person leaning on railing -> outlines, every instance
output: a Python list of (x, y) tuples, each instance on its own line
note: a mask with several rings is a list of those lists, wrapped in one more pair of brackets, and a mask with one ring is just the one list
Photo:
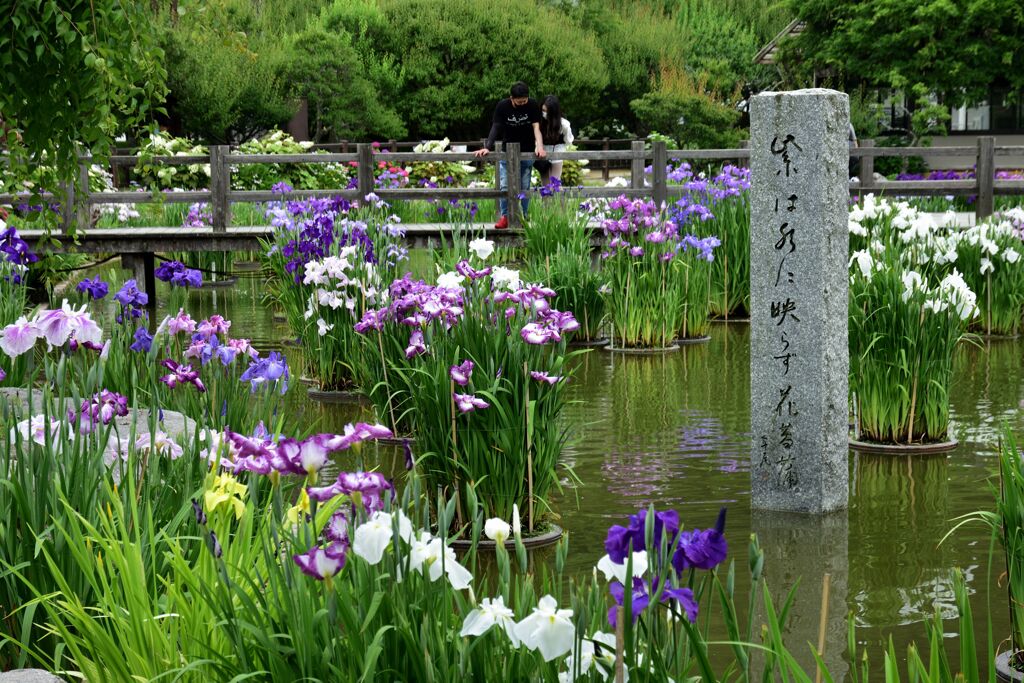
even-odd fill
[[(519, 143), (521, 150), (529, 150), (532, 143), (537, 158), (546, 157), (540, 125), (543, 118), (541, 108), (537, 101), (529, 97), (528, 85), (520, 81), (510, 87), (510, 97), (500, 101), (495, 108), (490, 132), (484, 147), (474, 152), (474, 156), (481, 157), (486, 156), (493, 147), (498, 136), (502, 137), (503, 144)], [(519, 169), (522, 190), (524, 195), (521, 201), (523, 216), (527, 214), (529, 200), (527, 191), (531, 184), (533, 160), (520, 160)], [(498, 229), (508, 228), (508, 198), (502, 197), (499, 201), (501, 215), (494, 227)], [(498, 162), (499, 190), (508, 189), (507, 176), (508, 171), (506, 161), (502, 160)]]

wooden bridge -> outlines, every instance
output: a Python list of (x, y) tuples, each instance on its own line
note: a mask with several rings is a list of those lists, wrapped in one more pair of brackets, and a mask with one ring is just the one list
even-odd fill
[[(385, 160), (398, 166), (416, 162), (480, 162), (491, 165), (503, 159), (514, 170), (521, 160), (534, 160), (534, 154), (523, 154), (516, 143), (480, 158), (468, 153), (389, 152), (375, 157), (372, 144), (357, 144), (355, 153), (237, 154), (227, 146), (211, 146), (209, 155), (154, 157), (146, 163), (173, 165), (210, 164), (210, 190), (154, 193), (147, 191), (89, 192), (88, 171), (92, 157), (81, 157), (79, 193), (69, 184), (61, 195), (43, 194), (41, 199), (63, 205), (61, 230), (47, 234), (27, 229), (20, 234), (31, 243), (50, 240), (46, 248), (89, 253), (121, 254), (124, 266), (135, 271), (139, 282), (152, 292), (154, 255), (159, 252), (255, 250), (273, 234), (270, 226), (233, 226), (231, 220), (231, 204), (276, 201), (315, 197), (340, 197), (355, 201), (373, 192), (386, 201), (421, 200), (467, 200), (479, 202), (509, 200), (511, 230), (493, 231), (489, 222), (458, 226), (444, 223), (404, 225), (410, 246), (436, 245), (464, 229), (505, 244), (521, 240), (520, 174), (508, 173), (508, 187), (504, 191), (491, 188), (375, 188), (376, 161)], [(996, 146), (993, 137), (980, 137), (976, 147), (875, 147), (870, 139), (849, 151), (852, 157), (860, 158), (862, 182), (850, 184), (851, 195), (874, 194), (931, 196), (974, 195), (976, 216), (981, 219), (992, 214), (995, 194), (1024, 194), (1024, 180), (995, 180), (997, 157), (1024, 153), (1024, 146)], [(674, 200), (684, 189), (668, 183), (668, 160), (747, 162), (750, 149), (670, 150), (660, 140), (649, 145), (635, 139), (629, 149), (564, 152), (548, 155), (548, 159), (629, 163), (629, 175), (626, 187), (572, 187), (569, 195), (580, 199), (621, 196), (653, 198), (659, 204)], [(316, 163), (352, 163), (358, 164), (356, 189), (297, 190), (284, 194), (261, 190), (231, 190), (232, 167), (245, 164)], [(99, 204), (137, 204), (157, 201), (180, 203), (206, 202), (211, 208), (210, 228), (161, 227), (91, 228), (92, 206)], [(874, 158), (886, 156), (976, 156), (976, 179), (921, 181), (874, 181)], [(139, 160), (137, 155), (114, 155), (111, 164), (133, 166)], [(26, 200), (24, 195), (0, 195), (0, 205)]]

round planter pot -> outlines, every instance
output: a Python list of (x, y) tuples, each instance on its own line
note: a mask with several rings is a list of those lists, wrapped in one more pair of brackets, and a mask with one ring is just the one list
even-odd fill
[(979, 334), (978, 336), (985, 341), (1006, 341), (1015, 340), (1020, 338), (1019, 334), (1010, 335), (992, 334)]
[(210, 281), (204, 280), (201, 288), (206, 289), (214, 289), (227, 288), (233, 286), (237, 283), (237, 277), (229, 277), (224, 279), (215, 281)]
[(996, 676), (997, 680), (1003, 683), (1018, 683), (1024, 681), (1024, 673), (1010, 664), (1011, 658), (1017, 653), (1011, 650), (997, 655), (995, 659)]
[(862, 453), (901, 456), (930, 455), (946, 453), (953, 450), (958, 446), (959, 442), (955, 439), (943, 442), (904, 445), (906, 444), (889, 444), (866, 442), (849, 439), (849, 448)]
[(568, 342), (568, 347), (573, 348), (599, 348), (608, 346), (611, 341), (607, 338), (599, 338), (601, 339), (581, 340), (577, 340), (573, 339)]
[(317, 381), (314, 379), (304, 375), (299, 377), (299, 382), (305, 385), (313, 387), (317, 387), (318, 385)]
[[(523, 545), (528, 549), (535, 549), (556, 543), (563, 534), (562, 528), (554, 524), (550, 524), (548, 530), (543, 533), (532, 536), (523, 536)], [(456, 539), (449, 542), (452, 548), (458, 550), (469, 550), (473, 544), (470, 539)], [(477, 544), (477, 548), (482, 551), (495, 549), (496, 542), (482, 537)], [(510, 551), (514, 550), (515, 544), (514, 537), (505, 541), (505, 547)]]
[(710, 318), (709, 321), (713, 323), (750, 323), (750, 317), (730, 317), (728, 318)]
[(316, 387), (311, 387), (307, 390), (307, 394), (310, 399), (323, 403), (338, 404), (353, 404), (366, 402), (365, 396), (359, 391), (348, 390), (328, 391), (322, 390)]
[(288, 320), (286, 316), (274, 313), (272, 316), (272, 321), (275, 323), (287, 323)]
[(674, 345), (693, 345), (706, 343), (711, 341), (711, 336), (707, 336), (698, 337), (690, 338), (679, 338), (674, 341)]
[(618, 353), (626, 355), (655, 355), (678, 351), (681, 347), (674, 342), (671, 346), (658, 348), (622, 348), (610, 346), (603, 347), (607, 350), (614, 353)]
[(242, 261), (233, 263), (233, 272), (242, 273), (250, 273), (260, 271), (262, 268), (262, 264), (255, 261)]

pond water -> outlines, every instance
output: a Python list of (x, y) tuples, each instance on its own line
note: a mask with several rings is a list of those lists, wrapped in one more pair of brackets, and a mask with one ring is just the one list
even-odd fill
[[(848, 511), (823, 518), (750, 512), (749, 326), (744, 323), (714, 324), (710, 342), (659, 356), (623, 356), (596, 349), (582, 357), (566, 414), (575, 435), (564, 456), (583, 484), (566, 490), (553, 503), (571, 537), (570, 568), (588, 574), (603, 551), (606, 528), (647, 505), (678, 508), (685, 525), (703, 527), (713, 524), (720, 506), (728, 507), (727, 536), (740, 580), (745, 577), (749, 533), (756, 532), (767, 555), (766, 574), (774, 595), (802, 578), (791, 622), (791, 648), (809, 665), (803, 641), (817, 641), (823, 574), (831, 574), (826, 657), (834, 674), (845, 673), (846, 617), (852, 612), (859, 641), (869, 648), (873, 670), (882, 669), (882, 651), (891, 635), (901, 660), (912, 639), (925, 646), (925, 622), (939, 608), (947, 618), (956, 614), (949, 569), (963, 568), (971, 590), (980, 649), (984, 647), (986, 615), (991, 615), (995, 637), (1001, 639), (1010, 633), (1004, 593), (994, 587), (991, 608), (987, 605), (990, 541), (988, 528), (970, 524), (943, 541), (958, 516), (993, 507), (992, 481), (999, 428), (1004, 420), (1023, 433), (1022, 342), (1013, 340), (965, 345), (958, 355), (951, 399), (953, 430), (961, 445), (947, 456), (913, 458), (850, 454), (850, 505)], [(233, 321), (232, 336), (250, 336), (258, 349), (278, 348), (288, 332), (264, 300), (267, 283), (251, 275), (230, 289), (193, 292), (189, 304), (194, 319), (217, 312)], [(315, 430), (333, 430), (360, 416), (358, 407), (314, 404), (300, 395), (292, 407), (293, 420)], [(377, 446), (385, 469), (401, 461), (396, 449)], [(997, 551), (991, 582), (1004, 569)], [(946, 620), (946, 631), (953, 632), (956, 622)]]

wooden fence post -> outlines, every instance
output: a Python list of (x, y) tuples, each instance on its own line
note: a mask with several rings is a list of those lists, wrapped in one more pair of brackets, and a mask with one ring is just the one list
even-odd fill
[(519, 195), (525, 191), (521, 183), (520, 169), (521, 155), (519, 143), (511, 142), (505, 146), (506, 156), (506, 165), (507, 187), (506, 194), (508, 205), (509, 228), (521, 228), (522, 218)]
[(344, 139), (340, 141), (341, 147), (340, 149), (341, 153), (346, 154), (349, 152), (349, 148), (348, 141), (347, 139)]
[(631, 142), (631, 189), (644, 189), (644, 178), (645, 158), (644, 141), (640, 140), (635, 140)]
[(668, 162), (667, 153), (667, 145), (665, 141), (660, 140), (653, 143), (652, 179), (653, 197), (656, 207), (661, 208), (666, 205), (668, 200), (667, 185), (667, 166)]
[(977, 153), (976, 176), (978, 191), (976, 202), (976, 220), (980, 221), (992, 215), (994, 208), (995, 138), (991, 136), (979, 136), (977, 143)]
[[(610, 176), (610, 166), (609, 161), (607, 158), (602, 161), (602, 176), (605, 183), (609, 182)], [(609, 151), (609, 138), (604, 136), (602, 144), (602, 150), (605, 152)]]
[(367, 195), (373, 192), (374, 188), (374, 182), (373, 153), (372, 145), (367, 143), (360, 143), (357, 145), (358, 167), (358, 182), (359, 200), (363, 201)]
[(226, 232), (226, 228), (230, 223), (230, 207), (228, 199), (228, 194), (230, 187), (230, 166), (225, 162), (225, 157), (229, 152), (229, 147), (225, 145), (215, 145), (210, 147), (210, 163), (211, 215), (213, 232)]
[[(859, 157), (860, 161), (858, 172), (858, 176), (860, 180), (861, 194), (865, 191), (870, 190), (874, 187), (874, 156), (863, 155)], [(876, 142), (872, 139), (864, 139), (859, 142), (859, 146), (863, 148), (873, 148)], [(851, 153), (856, 149), (857, 148), (851, 148)]]

